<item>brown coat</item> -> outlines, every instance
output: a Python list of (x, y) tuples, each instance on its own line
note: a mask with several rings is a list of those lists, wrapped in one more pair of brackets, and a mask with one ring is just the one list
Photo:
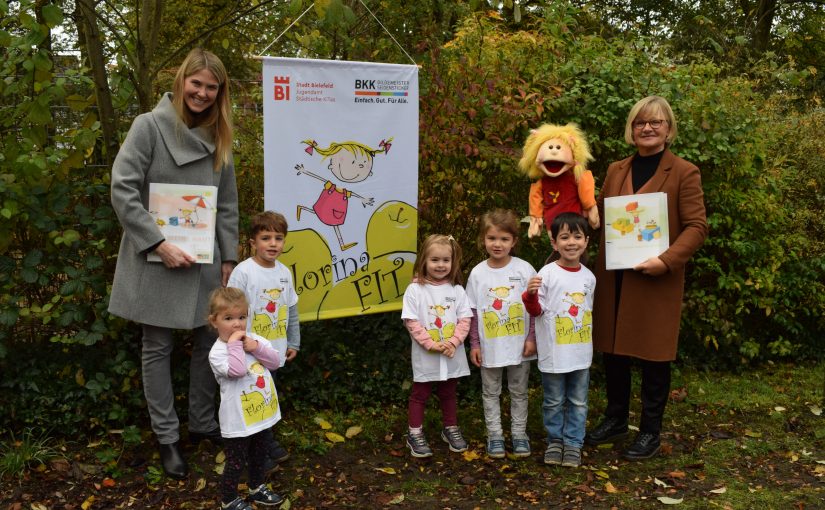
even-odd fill
[[(614, 271), (605, 270), (604, 228), (600, 234), (601, 242), (595, 270), (597, 281), (594, 306), (594, 348), (601, 352), (630, 356), (651, 361), (670, 361), (676, 358), (684, 283), (685, 265), (707, 236), (707, 224), (700, 173), (696, 166), (676, 156), (667, 148), (655, 173), (637, 193), (666, 192), (667, 196), (670, 246), (659, 258), (668, 266), (668, 272), (656, 277), (629, 270), (624, 271), (621, 292), (617, 297)], [(604, 218), (604, 198), (632, 194), (630, 173), (632, 157), (610, 164), (598, 201), (601, 217)]]

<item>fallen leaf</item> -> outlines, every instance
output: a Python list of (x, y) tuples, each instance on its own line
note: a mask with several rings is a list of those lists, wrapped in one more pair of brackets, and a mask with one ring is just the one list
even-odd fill
[(715, 494), (722, 494), (726, 493), (726, 486), (725, 488), (724, 486), (719, 488), (711, 490), (708, 492)]
[(467, 475), (468, 476), (463, 476), (459, 481), (460, 484), (465, 485), (473, 485), (476, 483), (476, 479), (471, 476)]
[(392, 449), (388, 452), (391, 456), (396, 457), (402, 457), (405, 455), (402, 451), (394, 449)]
[(403, 493), (398, 495), (391, 500), (386, 504), (390, 505), (397, 505), (403, 502), (405, 498)]
[(609, 479), (609, 474), (604, 471), (598, 470), (600, 471), (595, 471), (595, 475), (598, 477), (605, 479)]
[(288, 499), (284, 499), (284, 500), (280, 507), (279, 506), (279, 510), (290, 510), (291, 506), (291, 501)]
[(378, 471), (388, 474), (392, 475), (396, 474), (396, 470), (394, 468), (390, 467), (382, 467), (380, 468), (374, 468)]
[(786, 408), (782, 406), (776, 406), (775, 405), (774, 410), (778, 412), (782, 412), (786, 410)]
[(203, 490), (206, 486), (206, 482), (205, 478), (202, 477), (197, 480), (195, 488), (195, 492), (197, 492)]
[(821, 416), (822, 412), (822, 408), (816, 405), (813, 405), (809, 407), (809, 408), (812, 413), (813, 414), (817, 416)]
[(725, 431), (718, 430), (714, 430), (710, 432), (711, 437), (715, 438), (716, 439), (729, 439), (733, 437), (729, 432)]
[(222, 450), (216, 454), (215, 459), (216, 464), (220, 464), (225, 462), (225, 452)]
[(350, 439), (356, 436), (362, 432), (362, 427), (355, 425), (357, 426), (350, 426), (345, 433), (346, 438)]
[(340, 443), (345, 441), (345, 438), (339, 434), (338, 434), (334, 432), (327, 432), (326, 431), (325, 436), (330, 442), (335, 443)]
[(760, 438), (762, 437), (762, 433), (749, 430), (746, 430), (744, 435), (748, 437), (755, 438)]
[(116, 484), (115, 480), (111, 478), (105, 478), (102, 483), (103, 487), (108, 487), (110, 488), (115, 486)]
[(618, 489), (609, 481), (605, 483), (605, 491), (612, 494), (613, 493), (618, 493)]
[(81, 509), (83, 510), (87, 510), (91, 507), (95, 500), (95, 496), (91, 494), (81, 505)]
[(39, 503), (32, 503), (31, 506), (32, 510), (47, 510), (49, 509), (45, 506)]
[(467, 462), (475, 460), (479, 458), (479, 455), (473, 450), (467, 450), (463, 452), (463, 457)]
[(678, 403), (683, 401), (687, 398), (688, 394), (686, 386), (672, 390), (670, 393), (670, 400)]
[(219, 463), (221, 464), (217, 464), (214, 469), (213, 469), (216, 474), (221, 475), (223, 474), (225, 466), (225, 463)]
[(816, 466), (814, 469), (814, 473), (818, 475), (821, 474), (825, 474), (825, 467), (821, 466)]
[(668, 473), (668, 477), (681, 479), (685, 478), (685, 473), (682, 471), (672, 471)]
[(658, 479), (659, 478), (654, 478), (654, 483), (664, 488), (672, 487), (663, 481)]
[(332, 425), (322, 417), (321, 416), (317, 416), (314, 418), (314, 422), (320, 426), (323, 430), (327, 430), (333, 427), (332, 426)]
[(683, 498), (681, 498), (677, 499), (664, 496), (661, 496), (657, 498), (661, 503), (669, 505), (681, 504), (683, 502)]

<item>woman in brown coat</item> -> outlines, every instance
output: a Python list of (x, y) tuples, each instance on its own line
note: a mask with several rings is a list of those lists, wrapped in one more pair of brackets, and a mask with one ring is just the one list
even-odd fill
[(642, 366), (642, 414), (638, 435), (622, 455), (629, 460), (648, 459), (659, 451), (662, 420), (670, 389), (670, 362), (676, 358), (686, 263), (702, 244), (708, 232), (700, 174), (697, 167), (673, 154), (668, 148), (677, 134), (676, 121), (668, 101), (658, 96), (649, 96), (636, 103), (629, 113), (625, 131), (625, 140), (638, 149), (635, 155), (610, 165), (598, 201), (600, 213), (604, 218), (604, 199), (613, 196), (658, 192), (666, 192), (670, 241), (669, 249), (657, 257), (653, 257), (628, 270), (609, 271), (605, 269), (605, 238), (603, 229), (595, 273), (597, 280), (594, 308), (594, 347), (603, 354), (606, 377), (607, 407), (602, 422), (587, 434), (585, 441), (592, 445), (614, 442), (627, 436), (631, 386), (631, 364), (636, 362)]

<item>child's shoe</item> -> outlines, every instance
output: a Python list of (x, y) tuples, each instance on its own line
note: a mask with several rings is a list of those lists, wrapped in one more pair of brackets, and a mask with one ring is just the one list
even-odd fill
[(528, 438), (513, 438), (512, 442), (513, 444), (513, 455), (516, 457), (527, 457), (531, 455), (531, 450), (530, 443)]
[(422, 458), (431, 457), (433, 453), (423, 433), (410, 433), (407, 438), (407, 445), (409, 448), (413, 457)]
[(280, 504), (283, 502), (284, 498), (271, 490), (264, 484), (262, 484), (256, 489), (250, 491), (248, 500), (259, 505), (268, 506), (275, 506)]
[(563, 448), (563, 459), (561, 465), (565, 467), (570, 467), (577, 468), (581, 466), (581, 448), (565, 445)]
[(254, 510), (252, 506), (251, 506), (245, 501), (239, 497), (229, 503), (222, 503), (220, 509), (223, 510)]
[(492, 458), (504, 458), (506, 454), (505, 449), (505, 444), (504, 440), (500, 438), (494, 439), (488, 439), (486, 447), (487, 455)]
[(459, 427), (457, 426), (448, 426), (441, 430), (441, 438), (448, 443), (450, 450), (458, 453), (466, 451), (468, 448), (468, 444), (464, 438)]
[(544, 458), (544, 463), (548, 465), (558, 465), (562, 464), (563, 453), (564, 449), (563, 444), (560, 442), (554, 441), (550, 443), (545, 451)]

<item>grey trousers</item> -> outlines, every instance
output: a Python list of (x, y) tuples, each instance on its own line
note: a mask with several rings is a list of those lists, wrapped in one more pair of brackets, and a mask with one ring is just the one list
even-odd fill
[[(173, 329), (143, 324), (142, 363), (142, 373), (144, 392), (149, 412), (152, 428), (161, 444), (170, 444), (179, 441), (179, 421), (174, 406), (174, 391), (172, 387), (171, 366), (171, 356), (174, 346)], [(208, 361), (208, 355), (216, 336), (206, 325), (193, 330), (193, 348), (190, 369), (189, 402), (189, 432), (209, 432), (219, 427), (215, 418), (215, 395), (217, 384)]]
[(481, 367), (482, 391), (483, 406), (488, 439), (504, 439), (501, 419), (500, 398), (502, 387), (503, 371), (507, 370), (507, 384), (510, 397), (511, 409), (511, 438), (516, 439), (523, 439), (527, 438), (526, 428), (528, 415), (528, 384), (531, 362), (526, 360), (520, 364), (506, 367), (489, 368)]

